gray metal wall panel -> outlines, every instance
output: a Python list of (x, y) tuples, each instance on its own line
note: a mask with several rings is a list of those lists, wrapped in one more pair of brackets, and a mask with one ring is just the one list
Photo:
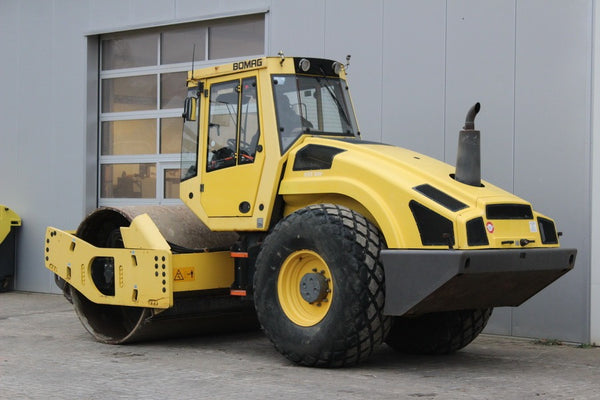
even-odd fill
[(589, 150), (590, 132), (590, 115), (591, 1), (580, 0), (567, 2), (538, 0), (517, 3), (516, 93), (515, 108), (515, 193), (533, 202), (537, 209), (556, 218), (559, 230), (564, 231), (563, 245), (578, 247), (579, 253), (575, 270), (523, 306), (514, 311), (513, 334), (521, 336), (538, 336), (550, 331), (561, 338), (577, 341), (587, 341), (589, 333), (589, 302), (590, 246), (589, 240), (590, 228), (589, 180), (590, 168)]
[(7, 58), (7, 65), (18, 66), (12, 78), (18, 83), (18, 91), (12, 99), (2, 95), (0, 109), (6, 101), (18, 105), (15, 114), (2, 117), (2, 123), (17, 127), (12, 133), (17, 139), (14, 151), (18, 160), (13, 167), (18, 166), (16, 175), (12, 176), (11, 197), (16, 198), (16, 204), (9, 205), (23, 217), (23, 226), (20, 231), (18, 252), (17, 289), (48, 292), (56, 290), (50, 273), (43, 268), (43, 247), (40, 240), (47, 225), (64, 224), (71, 227), (82, 215), (83, 178), (82, 171), (84, 141), (81, 132), (84, 123), (83, 104), (84, 61), (80, 57), (84, 48), (81, 32), (86, 20), (86, 5), (76, 1), (66, 2), (20, 2), (15, 16), (18, 26), (18, 48), (14, 57)]
[(17, 113), (19, 109), (19, 68), (19, 11), (18, 0), (0, 2), (0, 52), (2, 59), (2, 72), (0, 76), (0, 85), (2, 89), (0, 97), (0, 183), (0, 204), (6, 205), (18, 211), (18, 204), (19, 200), (18, 191), (21, 183), (17, 176), (20, 166), (18, 154), (19, 144)]
[(287, 56), (294, 56), (299, 55), (313, 57), (324, 57), (325, 19), (325, 2), (318, 0), (306, 0), (301, 2), (278, 2), (270, 9), (269, 40), (268, 55), (276, 55), (281, 49)]
[(89, 0), (89, 13), (88, 17), (89, 23), (89, 30), (99, 30), (104, 29), (109, 30), (112, 28), (127, 26), (133, 24), (130, 17), (130, 10), (129, 1), (117, 0)]
[[(175, 3), (176, 13), (175, 17), (179, 19), (186, 19), (192, 16), (196, 16), (211, 15), (223, 13), (229, 13), (241, 10), (246, 10), (256, 8), (263, 8), (268, 7), (271, 2), (270, 0), (213, 0), (209, 1), (187, 0), (176, 0)], [(144, 4), (145, 0), (141, 0)]]
[(170, 19), (174, 19), (176, 16), (176, 0), (146, 1), (148, 0), (129, 0), (129, 8), (130, 18), (134, 24), (140, 24), (151, 23), (155, 21), (160, 21)]
[[(52, 71), (51, 81), (53, 98), (57, 99), (50, 106), (53, 117), (55, 144), (59, 155), (55, 169), (57, 177), (55, 184), (57, 204), (68, 215), (60, 218), (69, 226), (74, 226), (80, 222), (85, 203), (85, 188), (86, 138), (85, 134), (86, 116), (86, 104), (85, 99), (87, 74), (85, 57), (87, 40), (81, 33), (87, 26), (87, 20), (80, 17), (87, 14), (88, 7), (86, 3), (78, 0), (64, 0), (55, 3), (53, 14), (52, 58), (51, 65)], [(59, 22), (64, 18), (71, 22), (67, 25)], [(67, 200), (63, 198), (67, 192), (72, 199)]]
[(514, 94), (515, 26), (515, 3), (502, 0), (496, 0), (483, 2), (476, 0), (462, 0), (448, 2), (448, 12), (446, 73), (445, 158), (448, 163), (455, 165), (459, 129), (463, 128), (466, 112), (477, 100), (481, 103), (482, 109), (476, 120), (476, 128), (482, 131), (482, 177), (507, 190), (512, 190), (513, 186)]
[[(11, 206), (23, 217), (23, 226), (20, 232), (17, 259), (18, 266), (16, 288), (39, 291), (51, 290), (49, 274), (42, 272), (43, 251), (41, 246), (33, 244), (39, 242), (41, 226), (57, 211), (58, 206), (55, 183), (58, 177), (55, 168), (60, 154), (56, 144), (56, 136), (52, 106), (55, 101), (52, 91), (52, 60), (53, 6), (51, 2), (38, 3), (32, 2), (21, 2), (19, 13), (19, 70), (14, 78), (20, 83), (16, 99), (18, 111), (12, 118), (17, 118), (17, 128), (18, 142), (16, 151), (20, 160), (16, 187), (19, 203)], [(38, 32), (47, 32), (43, 36)], [(66, 202), (73, 201), (70, 197)]]
[(600, 66), (600, 9), (597, 2), (594, 2), (593, 11), (593, 56), (592, 63), (593, 67), (592, 76), (592, 104), (591, 108), (592, 116), (592, 131), (591, 136), (592, 158), (591, 197), (591, 222), (592, 228), (590, 240), (592, 244), (591, 248), (590, 301), (590, 342), (600, 343), (600, 247), (596, 244), (600, 242), (600, 137), (600, 69), (597, 67)]
[[(363, 139), (368, 140), (381, 140), (382, 125), (381, 120), (382, 84), (382, 45), (383, 1), (361, 2), (352, 7), (347, 7), (347, 0), (330, 0), (326, 2), (325, 52), (325, 56), (345, 63), (345, 59), (348, 54), (352, 56), (348, 73), (348, 79), (351, 89), (353, 101)], [(372, 79), (363, 79), (370, 76)]]
[(122, 29), (137, 28), (158, 24), (162, 25), (198, 19), (218, 17), (224, 15), (242, 13), (246, 10), (264, 9), (269, 7), (271, 0), (217, 0), (209, 1), (187, 0), (89, 0), (89, 20), (87, 32), (105, 32), (118, 31)]
[(413, 0), (400, 2), (384, 1), (383, 46), (382, 99), (382, 142), (399, 145), (441, 159), (444, 153), (444, 102), (445, 12), (445, 0), (426, 1)]

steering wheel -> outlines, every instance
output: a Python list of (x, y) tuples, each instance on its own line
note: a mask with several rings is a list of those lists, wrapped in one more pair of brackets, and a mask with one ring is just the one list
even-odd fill
[[(240, 152), (244, 151), (248, 154), (252, 149), (251, 148), (251, 144), (248, 143), (244, 141), (240, 140), (239, 145)], [(237, 143), (235, 139), (228, 139), (227, 142), (227, 146), (235, 151), (236, 147), (237, 147)]]

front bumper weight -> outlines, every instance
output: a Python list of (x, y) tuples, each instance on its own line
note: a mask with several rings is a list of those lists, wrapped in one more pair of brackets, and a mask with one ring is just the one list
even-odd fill
[(415, 315), (433, 312), (506, 306), (518, 306), (566, 273), (574, 267), (577, 250), (558, 248), (537, 248), (533, 249), (450, 250), (403, 250), (397, 249), (383, 250), (380, 255), (384, 266), (386, 290), (384, 314), (399, 316), (407, 314)]

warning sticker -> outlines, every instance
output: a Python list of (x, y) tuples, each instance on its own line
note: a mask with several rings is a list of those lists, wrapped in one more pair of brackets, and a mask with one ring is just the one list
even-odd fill
[(537, 225), (535, 221), (530, 221), (529, 224), (530, 228), (530, 232), (535, 233), (537, 233)]
[(195, 279), (195, 267), (181, 267), (183, 268), (179, 268), (175, 269), (174, 277), (174, 281), (194, 281)]

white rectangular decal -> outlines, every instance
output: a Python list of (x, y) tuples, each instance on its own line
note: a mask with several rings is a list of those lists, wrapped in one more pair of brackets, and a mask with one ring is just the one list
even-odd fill
[(537, 223), (534, 221), (530, 221), (529, 224), (530, 228), (530, 232), (535, 233), (537, 232)]

